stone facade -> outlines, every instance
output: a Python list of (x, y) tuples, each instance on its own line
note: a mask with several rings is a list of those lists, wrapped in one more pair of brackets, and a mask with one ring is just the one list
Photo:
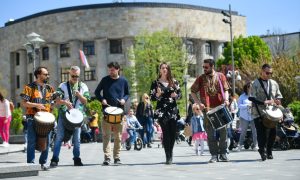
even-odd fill
[[(79, 56), (78, 50), (83, 48), (83, 42), (88, 41), (94, 41), (95, 54), (87, 57), (91, 67), (95, 68), (96, 80), (84, 82), (89, 86), (92, 95), (100, 79), (107, 74), (106, 66), (108, 62), (115, 61), (119, 62), (124, 66), (130, 65), (127, 59), (125, 50), (132, 46), (134, 37), (144, 31), (153, 32), (165, 29), (176, 32), (181, 36), (189, 38), (193, 41), (194, 57), (193, 63), (196, 64), (196, 74), (202, 74), (202, 61), (204, 58), (211, 57), (216, 59), (221, 56), (223, 43), (230, 41), (229, 25), (222, 22), (223, 17), (221, 10), (197, 6), (163, 3), (113, 3), (111, 4), (104, 4), (80, 6), (75, 7), (52, 10), (32, 15), (6, 23), (6, 26), (0, 29), (0, 53), (1, 79), (0, 86), (8, 91), (8, 98), (14, 99), (15, 103), (19, 102), (19, 95), (23, 85), (28, 83), (29, 79), (29, 73), (32, 73), (33, 67), (32, 63), (28, 62), (27, 54), (23, 44), (26, 44), (26, 35), (32, 32), (39, 34), (46, 42), (42, 47), (49, 47), (49, 60), (41, 60), (41, 52), (38, 60), (35, 66), (42, 65), (47, 66), (51, 75), (51, 84), (56, 87), (61, 81), (61, 74), (64, 68), (68, 68), (72, 65), (77, 65), (83, 68)], [(232, 17), (234, 36), (246, 35), (246, 18), (233, 11)], [(116, 54), (110, 53), (110, 39), (122, 39), (122, 53)], [(70, 49), (70, 57), (60, 57), (60, 45), (68, 42)], [(207, 41), (209, 42), (211, 53), (207, 55), (206, 50)], [(17, 87), (17, 76), (19, 77), (20, 87)], [(19, 58), (20, 63), (16, 66), (16, 58)]]

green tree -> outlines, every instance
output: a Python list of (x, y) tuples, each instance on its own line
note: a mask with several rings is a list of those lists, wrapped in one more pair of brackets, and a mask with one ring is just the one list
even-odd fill
[[(299, 75), (300, 63), (299, 61), (294, 61), (291, 59), (287, 58), (287, 56), (282, 56), (268, 63), (272, 66), (273, 72), (272, 79), (274, 79), (279, 85), (280, 90), (284, 98), (283, 97), (282, 103), (285, 107), (290, 103), (296, 100), (297, 100), (297, 83), (295, 79), (296, 76)], [(240, 70), (242, 77), (243, 83), (240, 84), (242, 85), (246, 82), (247, 82), (251, 81), (260, 76), (261, 68), (261, 67), (264, 63), (268, 62), (262, 59), (258, 59), (257, 63), (253, 62), (250, 60), (245, 59), (242, 61), (242, 65)], [(238, 88), (242, 88), (241, 86)]]
[[(263, 59), (266, 61), (270, 62), (271, 60), (271, 53), (269, 48), (267, 45), (260, 37), (256, 36), (252, 36), (245, 38), (241, 36), (238, 37), (233, 40), (233, 45), (234, 49), (233, 49), (235, 65), (240, 68), (242, 64), (242, 60), (247, 59), (255, 63), (257, 63), (259, 59)], [(231, 53), (231, 43), (227, 43), (227, 44), (224, 50), (224, 59), (218, 62), (218, 65), (223, 64), (232, 64)]]
[(158, 70), (160, 62), (166, 62), (171, 65), (172, 74), (176, 80), (182, 83), (182, 78), (186, 68), (187, 64), (185, 56), (185, 51), (183, 47), (182, 39), (178, 37), (169, 31), (165, 30), (162, 31), (151, 33), (145, 32), (135, 38), (135, 44), (133, 48), (129, 50), (128, 58), (134, 65), (134, 67), (129, 67), (124, 69), (124, 75), (129, 81), (132, 91), (136, 90), (139, 97), (144, 93), (149, 93), (151, 82), (158, 77)]

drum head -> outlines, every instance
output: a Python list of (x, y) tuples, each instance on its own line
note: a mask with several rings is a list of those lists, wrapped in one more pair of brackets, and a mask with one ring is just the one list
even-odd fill
[(108, 107), (104, 110), (107, 114), (116, 115), (124, 113), (122, 112), (124, 111), (120, 108), (111, 106), (109, 107)]
[(55, 121), (55, 117), (52, 113), (46, 112), (38, 112), (34, 115), (34, 119), (39, 122), (48, 123), (53, 123)]
[(224, 105), (220, 105), (216, 107), (207, 112), (207, 114), (212, 114), (218, 111), (224, 107)]
[(72, 109), (70, 110), (68, 111), (70, 112), (66, 112), (66, 116), (65, 114), (67, 120), (75, 124), (80, 123), (83, 121), (83, 115), (81, 111), (77, 109)]
[(267, 106), (266, 111), (266, 112), (271, 118), (270, 120), (278, 121), (277, 120), (282, 118), (283, 117), (283, 113), (282, 112), (278, 107), (274, 106)]

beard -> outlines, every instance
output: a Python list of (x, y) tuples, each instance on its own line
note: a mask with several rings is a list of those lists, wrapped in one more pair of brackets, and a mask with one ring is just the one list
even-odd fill
[(213, 69), (209, 69), (205, 71), (204, 70), (205, 75), (211, 75), (213, 71), (211, 70)]

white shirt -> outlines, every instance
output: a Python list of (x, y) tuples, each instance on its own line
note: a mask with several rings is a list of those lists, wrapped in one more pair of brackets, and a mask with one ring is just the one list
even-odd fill
[(7, 117), (11, 116), (10, 105), (8, 100), (6, 99), (5, 98), (3, 102), (0, 101), (0, 117), (4, 117), (9, 118)]

